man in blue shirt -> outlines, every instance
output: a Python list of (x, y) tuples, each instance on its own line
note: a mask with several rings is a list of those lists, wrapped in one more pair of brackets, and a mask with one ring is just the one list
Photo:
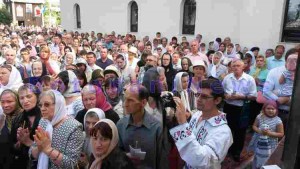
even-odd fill
[(99, 58), (96, 62), (96, 66), (97, 65), (103, 69), (104, 71), (106, 67), (115, 63), (110, 59), (107, 57), (108, 53), (108, 49), (104, 47), (102, 47), (102, 49), (100, 51), (101, 55), (100, 60)]
[[(278, 92), (282, 86), (279, 82), (279, 80), (282, 74), (282, 72), (286, 70), (286, 66), (285, 65), (283, 66), (277, 67), (271, 70), (270, 70), (263, 88), (263, 95), (268, 99), (270, 99), (276, 101), (279, 105), (278, 109), (279, 109), (278, 115), (281, 119), (283, 121), (284, 127), (286, 124), (289, 112), (289, 108), (290, 108), (289, 104), (290, 100), (290, 97), (278, 97)], [(285, 56), (285, 61), (290, 55), (297, 54), (298, 54), (298, 50), (294, 48), (293, 48), (288, 51), (287, 52)]]
[(267, 68), (270, 70), (274, 68), (284, 66), (285, 64), (285, 60), (283, 56), (283, 55), (285, 51), (285, 47), (282, 45), (277, 45), (275, 49), (275, 55), (268, 58), (267, 59)]

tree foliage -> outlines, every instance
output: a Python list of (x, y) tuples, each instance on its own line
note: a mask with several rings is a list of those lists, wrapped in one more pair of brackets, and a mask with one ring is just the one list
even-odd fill
[[(61, 24), (61, 12), (59, 11), (51, 10), (49, 0), (46, 0), (45, 5), (44, 3), (45, 10), (44, 14), (45, 24), (48, 25), (54, 24), (59, 25)], [(51, 23), (50, 19), (52, 18), (55, 18), (55, 23)], [(55, 7), (53, 4), (51, 6), (52, 8)]]
[(1, 9), (0, 7), (0, 23), (7, 24), (5, 25), (10, 25), (12, 22), (12, 17), (11, 15), (6, 8), (2, 7)]

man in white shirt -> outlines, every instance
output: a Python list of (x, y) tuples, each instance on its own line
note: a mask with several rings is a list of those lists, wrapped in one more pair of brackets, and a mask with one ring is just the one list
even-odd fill
[(86, 60), (88, 65), (86, 69), (86, 73), (87, 79), (91, 79), (91, 75), (94, 70), (99, 69), (103, 70), (103, 69), (96, 65), (96, 56), (94, 52), (88, 52), (86, 56), (87, 59)]
[(179, 97), (173, 97), (176, 104), (176, 112), (175, 114), (179, 125), (171, 129), (170, 133), (174, 141), (182, 159), (186, 162), (185, 168), (199, 168), (204, 169), (221, 168), (221, 162), (225, 159), (227, 152), (233, 141), (231, 131), (227, 124), (226, 115), (222, 112), (218, 110), (218, 105), (221, 104), (224, 94), (221, 82), (215, 79), (201, 81), (201, 93), (196, 93), (197, 101), (197, 109), (199, 110), (192, 115), (190, 122), (187, 122), (187, 111), (184, 106)]
[[(239, 161), (241, 152), (243, 148), (246, 132), (248, 126), (249, 120), (249, 116), (245, 110), (243, 113), (243, 106), (248, 107), (250, 100), (255, 100), (257, 96), (256, 84), (253, 77), (243, 72), (244, 64), (243, 60), (233, 60), (232, 65), (233, 73), (228, 74), (223, 81), (223, 85), (225, 92), (225, 98), (224, 111), (227, 115), (228, 124), (231, 129), (233, 134), (233, 138), (234, 142), (229, 151), (235, 161)], [(242, 117), (246, 117), (245, 119)]]

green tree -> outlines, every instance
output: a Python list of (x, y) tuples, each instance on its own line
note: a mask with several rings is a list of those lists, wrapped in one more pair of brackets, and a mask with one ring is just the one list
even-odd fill
[(12, 22), (12, 17), (11, 15), (6, 8), (2, 7), (1, 9), (0, 7), (0, 23), (7, 24), (5, 25), (10, 25)]
[(52, 4), (50, 9), (50, 5), (49, 0), (46, 0), (45, 4), (44, 5), (45, 9), (44, 16), (44, 20), (46, 25), (50, 25), (50, 23), (51, 21), (49, 20), (55, 18), (55, 23), (51, 23), (53, 24), (60, 25), (61, 23), (61, 15), (60, 11), (52, 10), (55, 9), (56, 6), (53, 4)]

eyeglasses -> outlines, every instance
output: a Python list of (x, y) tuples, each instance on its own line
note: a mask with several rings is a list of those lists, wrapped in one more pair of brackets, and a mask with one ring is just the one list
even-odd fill
[(41, 103), (38, 104), (38, 107), (41, 108), (44, 106), (45, 108), (49, 108), (50, 106), (54, 104), (55, 103), (47, 103), (47, 102), (43, 104)]
[(196, 93), (195, 96), (196, 98), (200, 98), (204, 100), (210, 99), (211, 98), (215, 98), (212, 96), (208, 96), (201, 93)]

